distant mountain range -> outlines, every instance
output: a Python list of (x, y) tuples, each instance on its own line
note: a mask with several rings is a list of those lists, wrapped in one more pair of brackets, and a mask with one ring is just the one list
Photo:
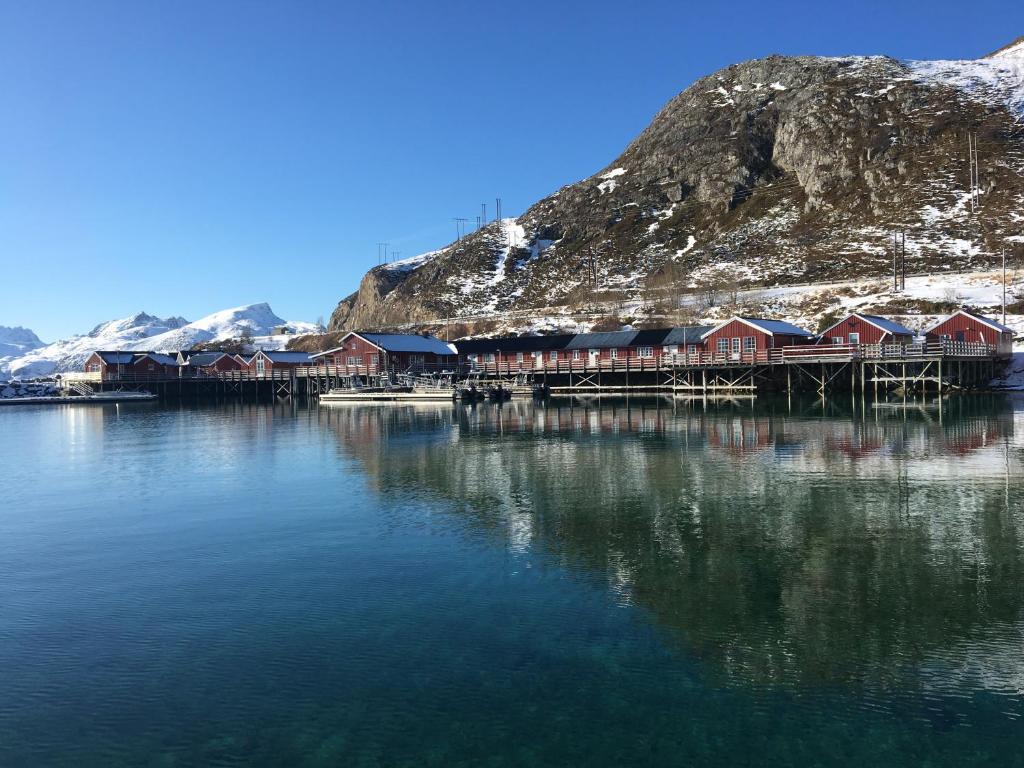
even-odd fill
[[(1024, 254), (1024, 39), (981, 59), (962, 61), (902, 61), (881, 55), (836, 58), (774, 56), (733, 65), (701, 79), (673, 98), (619, 157), (592, 176), (558, 190), (517, 217), (494, 222), (437, 251), (369, 270), (356, 292), (340, 301), (331, 318), (330, 330), (392, 326), (463, 316), (502, 318), (517, 310), (526, 315), (550, 308), (572, 310), (604, 299), (649, 302), (661, 291), (668, 296), (714, 284), (754, 288), (862, 277), (884, 277), (891, 268), (893, 231), (905, 231), (909, 272), (975, 269), (992, 265), (1003, 246), (1018, 261)], [(980, 216), (972, 212), (968, 134), (978, 145)]]
[(32, 331), (22, 328), (0, 327), (0, 376), (27, 378), (80, 369), (89, 355), (95, 350), (139, 350), (171, 352), (190, 348), (197, 344), (253, 336), (255, 347), (267, 349), (282, 348), (290, 336), (270, 335), (275, 327), (286, 326), (295, 333), (311, 333), (317, 330), (315, 324), (301, 321), (286, 321), (275, 314), (267, 303), (258, 303), (216, 312), (192, 323), (179, 316), (163, 319), (141, 312), (133, 316), (101, 323), (86, 334), (44, 345)]

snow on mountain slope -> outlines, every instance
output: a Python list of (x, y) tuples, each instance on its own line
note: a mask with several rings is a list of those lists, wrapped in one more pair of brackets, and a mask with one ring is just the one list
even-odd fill
[(189, 348), (198, 343), (253, 336), (255, 346), (268, 349), (284, 347), (290, 336), (271, 336), (273, 327), (286, 326), (298, 334), (315, 331), (315, 324), (300, 322), (287, 322), (275, 314), (265, 302), (216, 312), (192, 323), (180, 317), (164, 319), (143, 313), (99, 324), (87, 334), (40, 347), (6, 361), (0, 360), (0, 375), (27, 378), (80, 369), (90, 354), (97, 350), (141, 350), (171, 352)]
[(31, 330), (21, 327), (12, 327), (0, 326), (0, 376), (6, 369), (9, 361), (22, 356), (45, 345)]
[(147, 341), (148, 348), (157, 351), (175, 351), (192, 347), (197, 343), (252, 336), (255, 345), (267, 349), (283, 346), (287, 341), (287, 337), (271, 335), (273, 328), (285, 325), (297, 333), (311, 333), (316, 331), (316, 324), (301, 322), (288, 322), (276, 315), (267, 303), (259, 303), (219, 311), (174, 330), (154, 336)]
[(1006, 105), (1024, 119), (1024, 40), (1015, 43), (987, 57), (974, 60), (907, 61), (908, 66), (915, 75), (924, 81), (937, 85), (952, 86), (994, 106)]

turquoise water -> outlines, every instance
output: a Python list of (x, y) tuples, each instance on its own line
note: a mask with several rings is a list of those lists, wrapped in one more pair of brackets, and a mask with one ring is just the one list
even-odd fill
[(875, 408), (858, 403), (686, 406), (652, 401), (581, 406), (346, 405), (308, 409), (288, 406), (10, 408), (0, 411), (3, 446), (0, 518), (0, 766), (238, 766), (1020, 765), (1024, 756), (1024, 401), (1000, 397), (965, 397), (945, 405)]

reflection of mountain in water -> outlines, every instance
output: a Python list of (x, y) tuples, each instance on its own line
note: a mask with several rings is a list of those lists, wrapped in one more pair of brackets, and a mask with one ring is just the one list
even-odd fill
[[(418, 486), (460, 503), (456, 509), (512, 550), (548, 556), (576, 573), (601, 580), (617, 599), (643, 609), (686, 650), (704, 657), (725, 679), (790, 684), (809, 679), (873, 688), (910, 680), (943, 659), (973, 658), (972, 665), (986, 665), (970, 645), (998, 625), (1020, 635), (1024, 576), (1024, 448), (1013, 422), (1021, 416), (1002, 399), (961, 398), (941, 409), (872, 409), (825, 417), (813, 406), (798, 414), (781, 406), (700, 411), (654, 405), (538, 408), (517, 404), (500, 407), (346, 407), (324, 410), (318, 418), (384, 493)], [(1000, 688), (1023, 678), (1020, 664), (1005, 664), (983, 671), (1002, 680), (987, 687)]]

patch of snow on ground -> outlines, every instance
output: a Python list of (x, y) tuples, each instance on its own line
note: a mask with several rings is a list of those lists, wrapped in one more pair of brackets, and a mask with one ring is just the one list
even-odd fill
[(600, 178), (608, 180), (613, 179), (619, 176), (623, 175), (627, 172), (625, 168), (618, 167), (604, 174), (602, 174)]
[(445, 249), (440, 249), (428, 252), (392, 262), (379, 268), (393, 272), (410, 272), (422, 266), (437, 257)]
[(1024, 119), (1024, 47), (1015, 46), (991, 58), (972, 60), (926, 61), (905, 62), (919, 80), (935, 85), (954, 87), (990, 103), (1006, 105)]

